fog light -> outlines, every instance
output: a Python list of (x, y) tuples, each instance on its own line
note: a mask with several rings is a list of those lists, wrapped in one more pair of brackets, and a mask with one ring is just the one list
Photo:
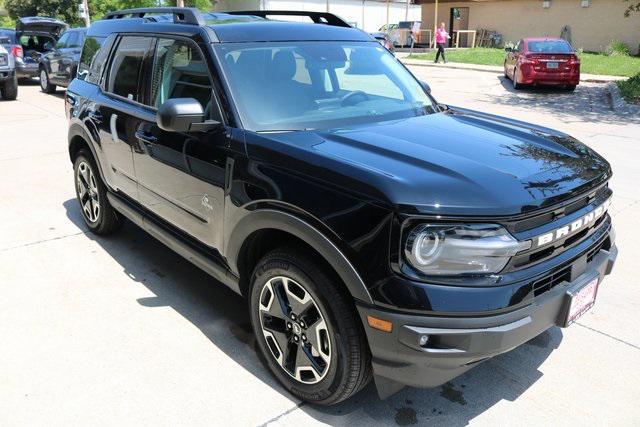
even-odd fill
[(421, 335), (419, 339), (419, 345), (424, 347), (425, 346), (426, 346), (429, 340), (429, 336), (427, 335)]

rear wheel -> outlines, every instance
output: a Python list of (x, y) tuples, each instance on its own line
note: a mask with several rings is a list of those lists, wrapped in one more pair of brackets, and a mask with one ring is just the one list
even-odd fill
[(516, 66), (514, 69), (512, 81), (513, 83), (513, 87), (515, 90), (519, 90), (523, 87), (522, 86), (518, 81), (518, 75), (517, 77), (518, 70)]
[(50, 83), (48, 74), (45, 68), (41, 68), (40, 71), (40, 85), (42, 92), (51, 94), (55, 92), (56, 90), (56, 86)]
[(371, 377), (370, 354), (358, 317), (347, 295), (338, 285), (335, 278), (307, 256), (301, 254), (301, 250), (281, 249), (267, 254), (258, 264), (253, 274), (250, 301), (251, 318), (258, 345), (271, 371), (292, 394), (303, 400), (325, 405), (335, 404), (348, 398), (367, 384)]
[(569, 86), (565, 86), (565, 90), (568, 92), (574, 92), (576, 88), (576, 85), (567, 85)]
[(76, 192), (84, 220), (89, 229), (95, 234), (104, 235), (112, 233), (118, 229), (122, 223), (122, 219), (109, 203), (106, 192), (106, 187), (101, 179), (95, 162), (92, 156), (85, 150), (81, 150), (76, 157), (74, 164), (74, 172)]
[(5, 81), (0, 87), (0, 94), (3, 99), (8, 100), (16, 100), (18, 93), (18, 82), (15, 76), (14, 77)]

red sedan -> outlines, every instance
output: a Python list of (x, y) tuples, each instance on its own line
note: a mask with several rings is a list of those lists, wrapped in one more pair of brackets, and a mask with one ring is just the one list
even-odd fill
[(506, 48), (507, 56), (504, 63), (504, 73), (506, 77), (512, 80), (514, 89), (519, 89), (523, 85), (545, 85), (562, 86), (571, 91), (579, 84), (580, 74), (580, 61), (573, 48), (567, 41), (557, 38), (526, 38), (519, 41), (515, 48)]

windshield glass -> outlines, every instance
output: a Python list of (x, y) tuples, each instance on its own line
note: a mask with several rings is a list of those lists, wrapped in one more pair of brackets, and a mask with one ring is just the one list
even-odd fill
[(528, 50), (533, 53), (573, 53), (573, 50), (569, 43), (563, 40), (549, 40), (545, 41), (528, 41)]
[(384, 48), (375, 42), (354, 43), (342, 42), (280, 42), (276, 43), (234, 43), (215, 46), (221, 58), (231, 90), (245, 128), (256, 131), (277, 131), (330, 128), (429, 114), (437, 111), (436, 105), (413, 76)]

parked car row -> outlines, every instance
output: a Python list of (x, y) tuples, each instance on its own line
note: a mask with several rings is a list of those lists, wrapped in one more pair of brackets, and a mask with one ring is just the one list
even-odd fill
[[(24, 17), (19, 19), (14, 29), (8, 28), (0, 28), (0, 45), (5, 52), (2, 55), (7, 57), (6, 65), (0, 65), (0, 91), (4, 99), (16, 99), (18, 79), (23, 79), (39, 77), (42, 90), (46, 93), (53, 93), (57, 86), (67, 87), (77, 73), (77, 67), (84, 42), (86, 32), (86, 28), (71, 28), (64, 22), (53, 18), (43, 17)], [(7, 71), (11, 62), (11, 72)]]

